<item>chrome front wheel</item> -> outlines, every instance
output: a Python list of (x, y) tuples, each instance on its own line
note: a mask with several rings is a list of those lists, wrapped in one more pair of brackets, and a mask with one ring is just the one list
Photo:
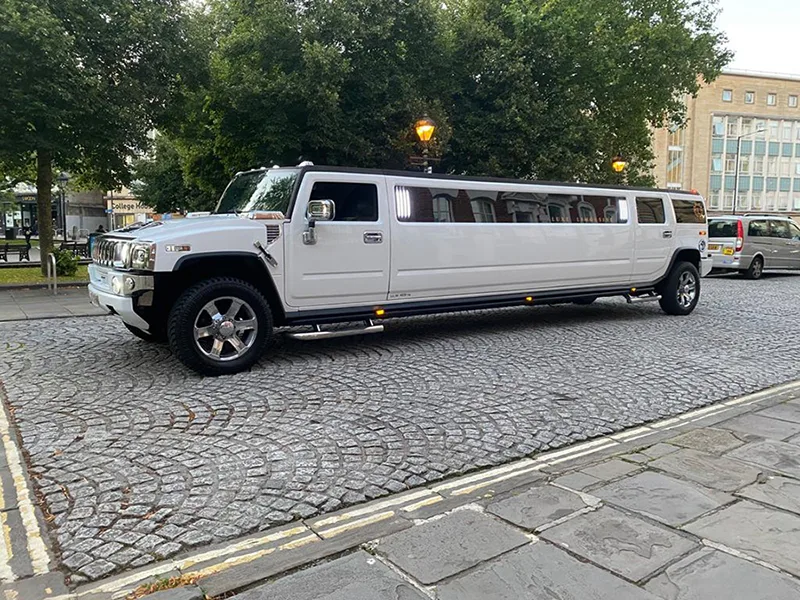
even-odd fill
[(230, 296), (223, 296), (214, 299), (203, 306), (195, 318), (194, 327), (194, 337), (195, 343), (202, 354), (215, 361), (228, 361), (236, 359), (246, 354), (256, 341), (258, 332), (258, 323), (254, 310), (246, 301)]
[(681, 273), (678, 280), (677, 299), (679, 305), (684, 308), (689, 308), (694, 303), (697, 293), (697, 279), (694, 273), (688, 270)]

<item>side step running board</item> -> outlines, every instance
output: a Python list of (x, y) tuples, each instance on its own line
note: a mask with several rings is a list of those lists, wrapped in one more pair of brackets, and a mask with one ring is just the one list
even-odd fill
[(359, 328), (330, 330), (326, 331), (322, 329), (316, 324), (313, 331), (305, 332), (293, 332), (285, 334), (290, 338), (300, 340), (318, 340), (366, 334), (380, 333), (384, 331), (384, 326), (381, 324), (377, 325), (373, 324), (372, 320), (369, 320), (364, 327)]
[(630, 304), (637, 303), (658, 301), (661, 299), (661, 295), (653, 294), (654, 295), (632, 296), (626, 293), (625, 298), (627, 303)]

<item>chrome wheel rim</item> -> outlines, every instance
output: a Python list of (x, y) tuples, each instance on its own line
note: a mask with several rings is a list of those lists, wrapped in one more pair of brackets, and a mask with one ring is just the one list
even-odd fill
[(756, 259), (752, 270), (753, 274), (756, 278), (760, 276), (762, 272), (763, 268), (762, 262), (760, 260)]
[(693, 273), (686, 271), (680, 275), (678, 283), (677, 297), (679, 305), (684, 308), (691, 306), (695, 299), (697, 294), (697, 280)]
[(194, 343), (203, 355), (215, 361), (223, 362), (237, 359), (247, 353), (255, 343), (258, 331), (258, 322), (252, 307), (246, 302), (238, 298), (226, 296), (215, 299), (207, 303), (199, 312), (194, 323)]

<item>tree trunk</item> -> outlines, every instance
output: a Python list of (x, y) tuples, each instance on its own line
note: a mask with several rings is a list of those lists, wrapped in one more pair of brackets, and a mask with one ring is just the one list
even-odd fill
[(52, 201), (52, 182), (53, 178), (52, 167), (52, 156), (50, 151), (39, 149), (37, 153), (37, 215), (42, 274), (47, 276), (47, 257), (52, 252), (53, 244)]

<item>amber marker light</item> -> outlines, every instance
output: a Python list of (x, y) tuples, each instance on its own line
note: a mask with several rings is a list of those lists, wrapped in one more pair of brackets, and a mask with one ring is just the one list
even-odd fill
[(384, 316), (385, 314), (385, 310), (383, 309), (376, 309), (375, 311), (375, 315), (379, 317)]

